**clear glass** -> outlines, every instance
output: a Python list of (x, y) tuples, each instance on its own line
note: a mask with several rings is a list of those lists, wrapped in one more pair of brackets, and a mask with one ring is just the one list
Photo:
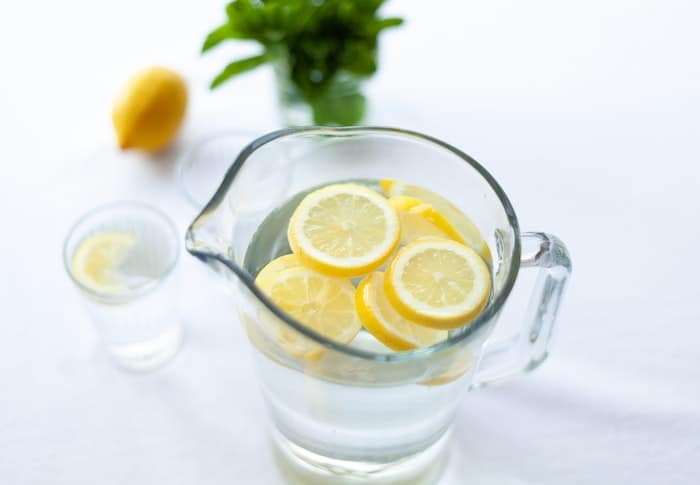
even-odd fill
[(287, 126), (305, 126), (317, 124), (340, 126), (359, 125), (366, 115), (367, 103), (366, 97), (362, 93), (362, 85), (365, 78), (343, 71), (338, 72), (332, 81), (325, 94), (312, 102), (306, 100), (295, 84), (291, 81), (289, 71), (288, 62), (285, 57), (275, 62), (274, 67), (278, 99), (282, 121)]
[[(177, 310), (177, 285), (176, 270), (180, 251), (179, 238), (175, 227), (168, 217), (152, 207), (136, 202), (119, 202), (96, 208), (82, 217), (70, 230), (65, 241), (63, 254), (65, 266), (69, 276), (84, 297), (85, 305), (109, 354), (118, 365), (131, 371), (148, 371), (158, 368), (174, 356), (180, 348), (184, 331)], [(129, 280), (123, 292), (103, 291), (85, 284), (73, 266), (73, 259), (81, 243), (96, 235), (116, 233), (133, 235), (135, 241), (124, 263), (124, 273)]]
[(253, 132), (239, 131), (224, 131), (209, 134), (188, 148), (180, 159), (177, 165), (178, 182), (185, 198), (195, 209), (201, 210), (218, 187), (236, 155), (247, 145), (259, 135)]
[[(271, 419), (274, 439), (285, 473), (292, 473), (294, 483), (432, 483), (439, 475), (448, 433), (461, 398), (467, 391), (536, 368), (546, 357), (550, 334), (571, 266), (565, 247), (557, 238), (539, 233), (521, 235), (514, 210), (500, 186), (482, 166), (461, 151), (441, 141), (414, 132), (385, 128), (309, 128), (281, 130), (259, 138), (239, 154), (216, 194), (187, 231), (187, 249), (233, 284), (242, 323), (252, 344), (260, 382)], [(446, 197), (471, 217), (491, 247), (494, 291), (489, 305), (470, 326), (451, 332), (448, 340), (428, 348), (392, 354), (375, 347), (372, 338), (363, 331), (351, 345), (340, 345), (312, 331), (285, 314), (260, 292), (252, 280), (263, 263), (289, 250), (284, 244), (268, 243), (286, 232), (284, 210), (278, 210), (271, 217), (282, 221), (276, 227), (265, 217), (294, 195), (328, 183), (344, 180), (375, 180), (389, 177), (425, 187)], [(524, 321), (518, 338), (494, 343), (489, 338), (522, 265), (542, 268), (533, 296), (533, 310)], [(287, 350), (278, 329), (282, 328), (323, 349), (319, 356), (295, 355)], [(263, 189), (269, 183), (286, 189), (270, 193)], [(526, 244), (526, 257), (521, 259), (521, 245)]]

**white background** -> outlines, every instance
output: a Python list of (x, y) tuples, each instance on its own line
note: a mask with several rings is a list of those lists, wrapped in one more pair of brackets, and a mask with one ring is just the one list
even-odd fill
[[(698, 259), (700, 198), (700, 9), (694, 1), (599, 0), (583, 2), (497, 0), (425, 2), (394, 0), (385, 11), (406, 15), (407, 24), (383, 38), (381, 71), (369, 88), (373, 103), (370, 122), (424, 131), (453, 143), (483, 163), (509, 193), (524, 229), (554, 232), (569, 245), (575, 266), (551, 357), (538, 372), (502, 387), (468, 395), (459, 413), (450, 464), (441, 484), (499, 484), (698, 483), (700, 476), (700, 266)], [(265, 131), (278, 127), (270, 72), (266, 69), (242, 77), (211, 94), (207, 82), (232, 56), (255, 52), (255, 45), (228, 45), (201, 59), (197, 52), (205, 33), (223, 19), (223, 2), (142, 0), (107, 2), (68, 0), (57, 2), (5, 2), (0, 21), (0, 215), (0, 484), (281, 484), (264, 437), (264, 411), (251, 370), (246, 340), (232, 317), (231, 304), (193, 260), (183, 255), (182, 268), (194, 293), (184, 300), (189, 333), (185, 348), (167, 368), (144, 377), (123, 373), (109, 365), (62, 267), (59, 248), (69, 225), (84, 209), (114, 199), (132, 198), (150, 202), (168, 211), (182, 229), (194, 214), (179, 196), (172, 174), (172, 160), (187, 143), (213, 128), (230, 127)], [(110, 124), (110, 106), (120, 85), (137, 68), (156, 63), (177, 68), (188, 78), (191, 95), (189, 117), (177, 147), (156, 159), (117, 152)]]

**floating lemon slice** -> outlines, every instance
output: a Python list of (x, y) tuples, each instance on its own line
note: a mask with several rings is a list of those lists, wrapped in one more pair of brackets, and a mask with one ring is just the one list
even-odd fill
[(471, 247), (480, 254), (485, 261), (490, 264), (492, 260), (492, 256), (489, 247), (478, 228), (464, 213), (448, 200), (441, 196), (429, 190), (416, 185), (407, 184), (391, 179), (381, 179), (379, 184), (385, 194), (389, 197), (405, 196), (412, 197), (428, 204), (446, 218), (459, 233), (464, 241)]
[(285, 269), (301, 266), (301, 263), (298, 257), (294, 254), (288, 254), (279, 257), (271, 261), (260, 270), (256, 277), (255, 281), (259, 286), (263, 285), (262, 281), (268, 278), (274, 278), (276, 274)]
[[(342, 344), (350, 343), (361, 329), (361, 323), (356, 312), (354, 299), (355, 289), (348, 280), (325, 276), (305, 267), (298, 266), (285, 269), (256, 280), (259, 286), (274, 303), (302, 324), (327, 338)], [(323, 347), (279, 321), (275, 320), (274, 330), (280, 345), (297, 357), (313, 360), (322, 356)]]
[(459, 232), (449, 221), (445, 216), (428, 204), (423, 202), (416, 198), (407, 196), (395, 196), (388, 200), (389, 204), (396, 209), (400, 217), (402, 234), (401, 239), (402, 244), (406, 244), (420, 237), (431, 236), (436, 237), (449, 238), (461, 243), (466, 243)]
[(130, 233), (114, 232), (106, 232), (90, 236), (82, 240), (72, 256), (71, 265), (71, 273), (81, 284), (88, 288), (100, 293), (117, 295), (128, 291), (128, 287), (121, 282), (118, 269), (125, 259), (129, 251), (134, 245), (136, 241), (136, 236)]
[(429, 379), (417, 383), (417, 384), (427, 386), (435, 386), (444, 385), (455, 381), (473, 369), (476, 360), (469, 350), (465, 348), (455, 353), (452, 357), (452, 361), (446, 369), (442, 372)]
[(292, 216), (288, 230), (288, 240), (293, 251), (306, 266), (325, 274), (337, 277), (353, 277), (365, 274), (379, 267), (397, 247), (400, 239), (400, 226), (398, 217), (394, 208), (390, 206), (385, 198), (369, 188), (355, 184), (338, 184), (327, 186), (308, 194), (301, 202)]
[(422, 325), (442, 329), (451, 329), (465, 325), (480, 313), (487, 304), (491, 287), (490, 273), (485, 263), (475, 251), (468, 247), (453, 241), (428, 238), (417, 240), (401, 249), (389, 266), (385, 276), (385, 289), (390, 302), (404, 317)]
[(392, 350), (403, 351), (429, 346), (446, 339), (448, 335), (447, 331), (434, 329), (419, 325), (401, 316), (392, 306), (385, 295), (384, 284), (384, 273), (376, 272), (367, 276), (359, 285), (356, 292), (356, 305), (358, 314), (365, 328), (381, 342)]

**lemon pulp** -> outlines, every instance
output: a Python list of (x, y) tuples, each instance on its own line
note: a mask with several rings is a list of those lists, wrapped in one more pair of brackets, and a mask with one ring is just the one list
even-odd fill
[[(293, 318), (320, 335), (342, 344), (350, 343), (362, 327), (355, 308), (354, 296), (355, 290), (349, 280), (329, 277), (307, 268), (299, 266), (283, 269), (268, 277), (259, 278), (255, 281), (272, 301)], [(312, 360), (319, 358), (322, 353), (322, 347), (282, 322), (278, 321), (276, 317), (270, 314), (267, 320), (271, 325), (280, 345), (296, 356)]]
[(316, 190), (303, 199), (292, 215), (288, 230), (288, 241), (293, 251), (305, 265), (322, 273), (338, 277), (351, 277), (363, 275), (379, 267), (389, 256), (398, 245), (400, 236), (399, 220), (394, 208), (389, 205), (384, 197), (369, 188), (355, 184), (335, 184)]
[(84, 286), (97, 292), (107, 294), (119, 294), (127, 292), (129, 288), (124, 282), (119, 270), (128, 253), (134, 246), (136, 242), (136, 236), (130, 233), (118, 232), (105, 232), (86, 237), (80, 242), (71, 259), (71, 273)]
[(491, 286), (489, 270), (479, 255), (469, 247), (449, 240), (427, 238), (418, 240), (401, 249), (391, 263), (386, 273), (385, 288), (390, 302), (403, 316), (420, 324), (435, 328), (450, 329), (465, 325), (479, 313), (487, 304)]

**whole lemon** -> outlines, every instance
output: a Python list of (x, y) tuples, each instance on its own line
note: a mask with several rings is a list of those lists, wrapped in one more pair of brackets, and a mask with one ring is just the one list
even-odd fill
[(126, 85), (115, 103), (112, 115), (113, 124), (117, 135), (119, 145), (122, 149), (129, 148), (138, 148), (150, 151), (157, 151), (165, 147), (175, 136), (185, 115), (187, 100), (187, 89), (183, 78), (177, 73), (164, 67), (148, 67), (136, 74)]

